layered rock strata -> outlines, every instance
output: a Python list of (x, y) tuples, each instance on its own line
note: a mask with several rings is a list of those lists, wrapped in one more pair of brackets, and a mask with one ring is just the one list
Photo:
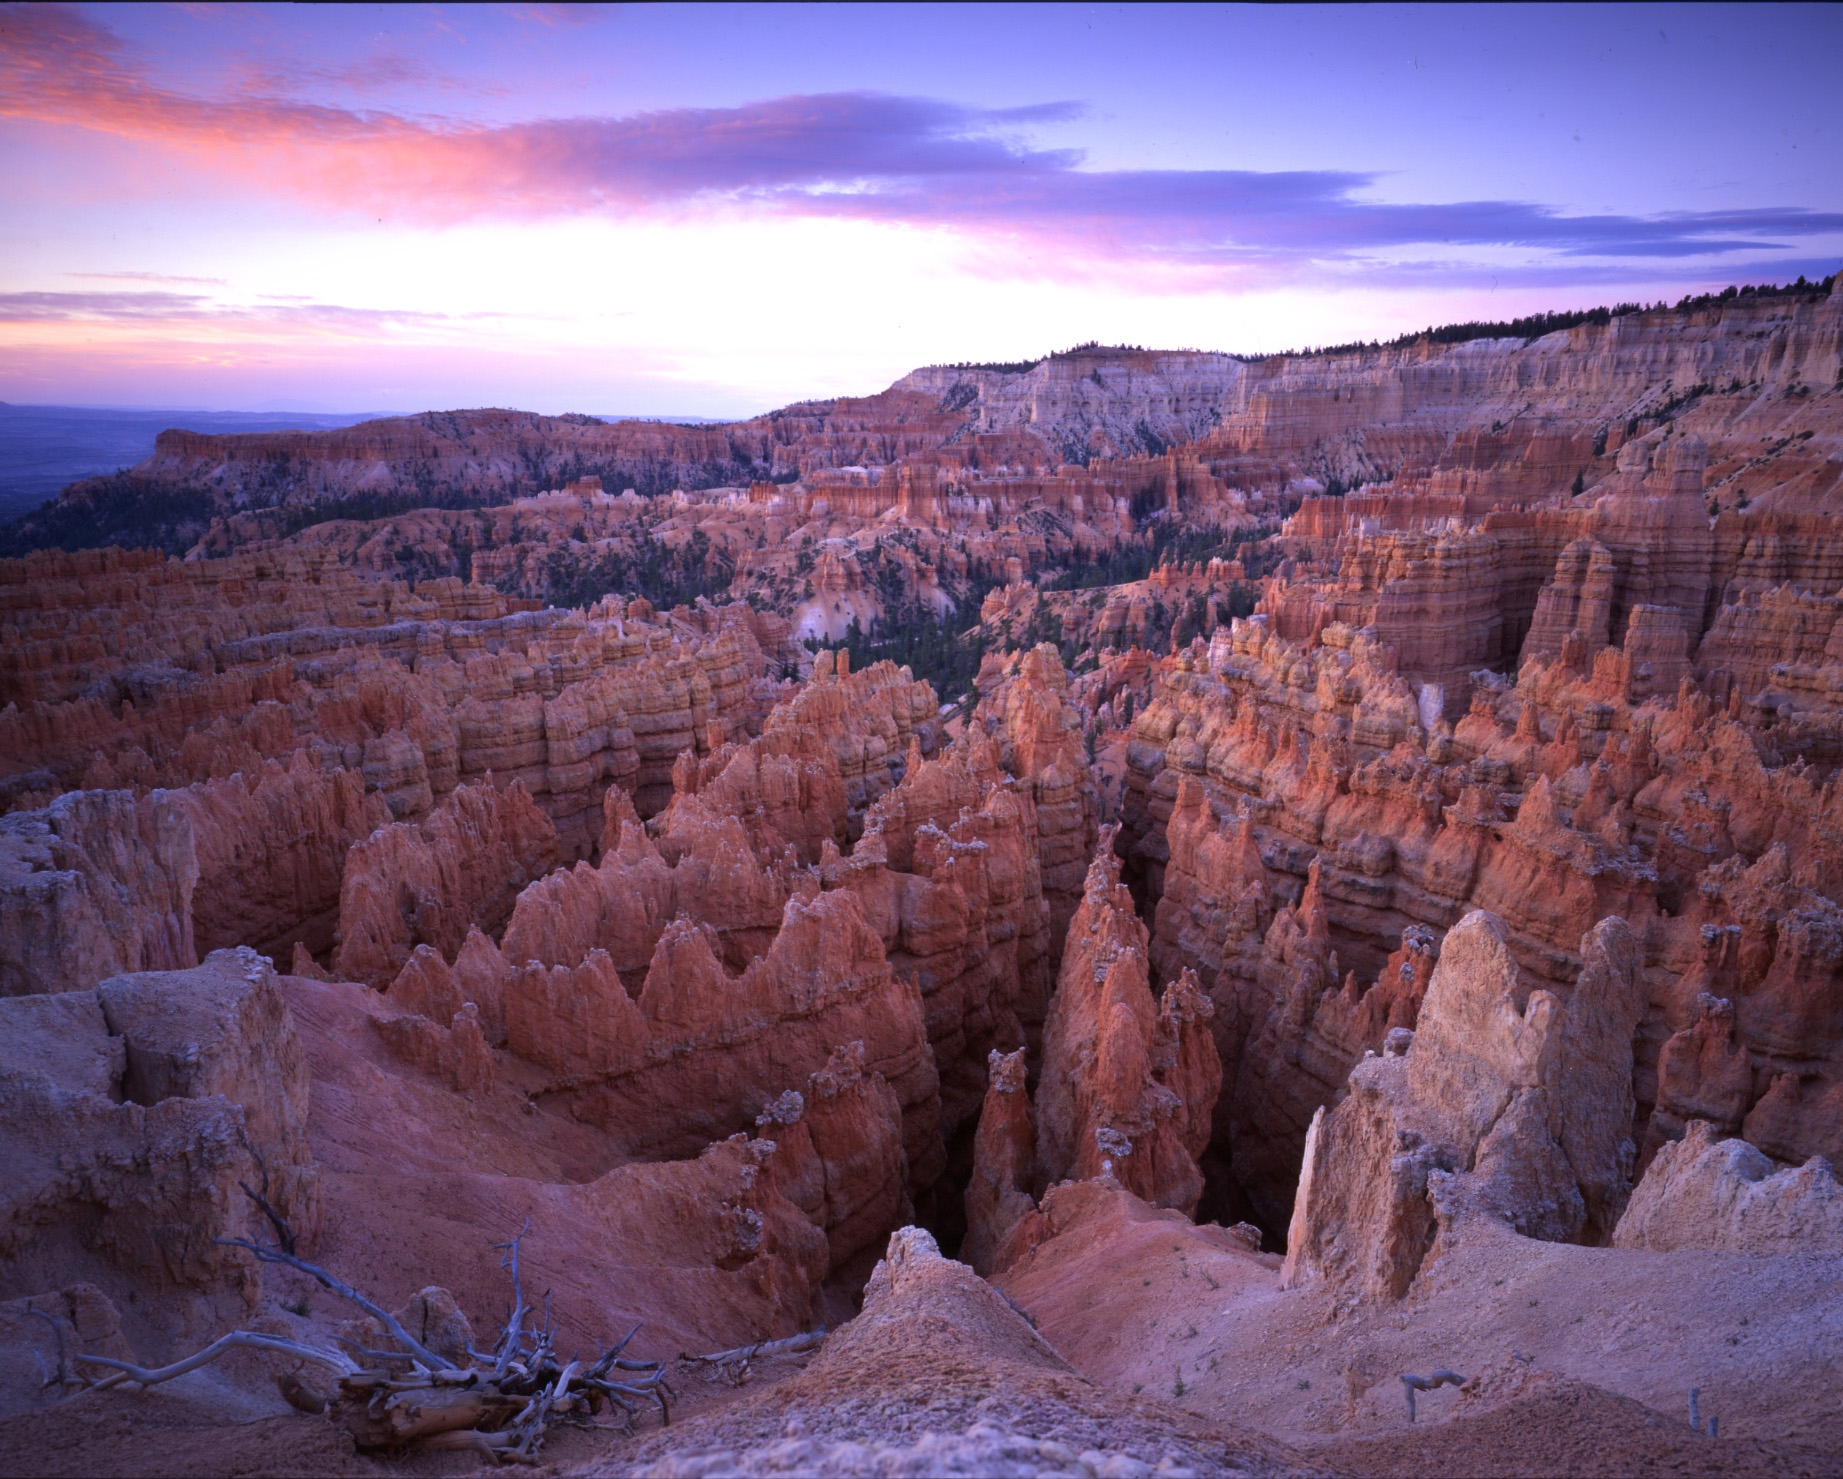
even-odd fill
[(1066, 931), (1083, 897), (1083, 879), (1094, 850), (1099, 822), (1099, 799), (1086, 754), (1084, 715), (1070, 700), (1069, 679), (1054, 647), (1042, 643), (1011, 663), (983, 665), (979, 678), (980, 702), (972, 718), (998, 741), (1000, 764), (1033, 790), (1037, 820), (1037, 851), (1044, 895), (1050, 906), (1052, 927), (1058, 938)]
[(1150, 1203), (1193, 1213), (1205, 1189), (1198, 1161), (1209, 1144), (1212, 1112), (1222, 1083), (1222, 1065), (1207, 1025), (1214, 1008), (1188, 971), (1155, 998), (1149, 986), (1146, 931), (1120, 878), (1109, 827), (1088, 872), (1083, 900), (1072, 921), (1043, 1039), (1042, 1066), (1034, 1108), (1024, 1094), (1021, 1057), (993, 1054), (967, 1206), (969, 1251), (979, 1267), (1003, 1268), (1043, 1232), (1034, 1198), (1061, 1181), (1102, 1179), (1131, 1189)]
[(25, 801), (79, 788), (186, 786), (306, 751), (322, 770), (349, 769), (384, 798), (395, 820), (419, 820), (458, 783), (486, 775), (522, 781), (576, 856), (592, 850), (606, 788), (618, 785), (649, 815), (671, 796), (671, 768), (683, 748), (705, 749), (715, 723), (725, 741), (756, 732), (774, 698), (763, 689), (770, 647), (781, 664), (787, 626), (742, 607), (660, 620), (644, 605), (515, 612), (497, 591), (448, 579), (417, 584), (364, 578), (322, 554), (240, 555), (224, 561), (162, 562), (106, 551), (1, 563), (17, 673), (0, 719), (1, 780)]
[(452, 961), (472, 928), (495, 936), (503, 930), (524, 885), (550, 872), (558, 862), (557, 834), (518, 780), (502, 791), (490, 784), (458, 786), (422, 824), (397, 823), (379, 828), (349, 849), (341, 879), (338, 941), (332, 968), (340, 978), (384, 987), (397, 975), (417, 947), (427, 945)]
[[(1370, 632), (1329, 625), (1310, 649), (1283, 640), (1258, 616), (1157, 665), (1150, 703), (1137, 713), (1126, 751), (1122, 848), (1155, 906), (1152, 960), (1165, 979), (1191, 967), (1217, 1004), (1214, 1028), (1234, 1090), (1216, 1135), (1270, 1227), (1282, 1218), (1311, 1110), (1338, 1098), (1344, 1073), (1393, 1026), (1409, 1027), (1440, 935), (1474, 906), (1499, 915), (1527, 984), (1567, 992), (1584, 965), (1576, 943), (1599, 918), (1625, 917), (1640, 943), (1647, 1001), (1637, 1069), (1641, 1152), (1648, 1154), (1697, 1114), (1770, 1142), (1785, 1160), (1833, 1153), (1843, 1040), (1821, 1014), (1837, 988), (1839, 958), (1826, 942), (1839, 849), (1835, 780), (1778, 747), (1811, 732), (1759, 714), (1736, 696), (1720, 707), (1684, 679), (1673, 693), (1634, 700), (1632, 666), (1622, 650), (1603, 647), (1593, 661), (1529, 662), (1516, 681), (1479, 677), (1465, 717), (1449, 725), (1439, 704), (1422, 708)], [(1767, 933), (1766, 910), (1799, 922)], [(1731, 1007), (1701, 1009), (1702, 995)]]

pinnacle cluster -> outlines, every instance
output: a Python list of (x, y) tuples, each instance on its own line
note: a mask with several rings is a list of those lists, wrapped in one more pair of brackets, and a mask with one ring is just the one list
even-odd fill
[(1545, 334), (1266, 357), (1088, 348), (1023, 366), (919, 369), (886, 391), (709, 427), (463, 410), (294, 434), (164, 433), (147, 463), (72, 487), (5, 532), (0, 607), (0, 1445), (19, 1472), (465, 1472), (515, 1461), (592, 1475), (1826, 1473), (1843, 1447), (1831, 1392), (1843, 1342), (1843, 307), (1817, 290), (1624, 313)]

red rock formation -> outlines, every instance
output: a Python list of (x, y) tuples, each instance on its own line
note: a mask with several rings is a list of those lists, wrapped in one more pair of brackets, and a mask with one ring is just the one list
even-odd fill
[[(1699, 1103), (1675, 1048), (1663, 1100), (1652, 1087), (1664, 1040), (1692, 1025), (1698, 992), (1742, 1002), (1776, 960), (1775, 993), (1737, 1011), (1737, 1042), (1752, 1084), (1722, 1121), (1737, 1127), (1773, 1074), (1790, 1071), (1794, 1036), (1832, 1062), (1838, 1036), (1818, 1009), (1834, 973), (1821, 894), (1792, 887), (1795, 868), (1808, 889), (1837, 864), (1836, 795), (1809, 766), (1786, 764), (1761, 730), (1720, 714), (1691, 685), (1635, 708), (1633, 666), (1609, 648), (1591, 668), (1531, 661), (1516, 682), (1476, 686), (1469, 716), (1454, 728), (1362, 724), (1370, 694), (1388, 694), (1360, 649), (1328, 627), (1325, 645), (1309, 653), (1267, 637), (1258, 621), (1242, 623), (1201, 662), (1187, 654), (1163, 662), (1127, 750), (1129, 852), (1158, 906), (1154, 952), (1161, 973), (1195, 967), (1219, 1006), (1214, 1025), (1231, 1076), (1244, 1056), (1268, 1082), (1225, 1097), (1249, 1116), (1247, 1141), (1274, 1155), (1274, 1168), (1254, 1177), (1283, 1197), (1311, 1109), (1334, 1099), (1343, 1075), (1391, 1008), (1361, 1014), (1364, 985), (1409, 924), (1440, 934), (1469, 906), (1490, 907), (1511, 927), (1511, 948), (1529, 982), (1565, 990), (1582, 968), (1574, 943), (1591, 923), (1614, 912), (1631, 920), (1644, 943), (1649, 1002), (1637, 1073), (1641, 1120), (1663, 1106), (1649, 1145), (1679, 1131), (1684, 1115), (1669, 1102)], [(1275, 905), (1289, 897), (1316, 857), (1327, 935), (1318, 955), (1318, 1001), (1272, 1017), (1277, 1035), (1254, 1054), (1245, 1044), (1286, 993), (1260, 981), (1258, 919), (1263, 876)], [(1700, 928), (1737, 924), (1735, 905), (1755, 920), (1749, 986), (1743, 990), (1736, 965), (1689, 986)], [(1357, 976), (1350, 1001), (1329, 1016), (1330, 947)], [(1835, 1072), (1802, 1067), (1814, 1135)], [(1790, 908), (1801, 920), (1797, 948), (1763, 923), (1766, 908)], [(1785, 857), (1742, 887), (1746, 864), (1778, 843)], [(1221, 849), (1248, 827), (1242, 864), (1227, 862)], [(1796, 1160), (1820, 1147), (1794, 1138), (1783, 1143)], [(1236, 1137), (1219, 1124), (1219, 1150)], [(1236, 909), (1255, 913), (1230, 929)]]
[(912, 748), (903, 781), (866, 813), (864, 834), (848, 859), (829, 849), (819, 868), (824, 887), (854, 893), (879, 932), (894, 971), (915, 983), (923, 998), (929, 1040), (942, 1077), (943, 1110), (949, 1135), (971, 1120), (984, 1093), (984, 1055), (1039, 1037), (1050, 994), (1050, 915), (1039, 880), (1037, 814), (1031, 790), (1007, 777), (998, 767), (996, 748), (978, 732), (968, 732), (951, 750), (929, 762)]
[(558, 857), (555, 832), (518, 781), (502, 791), (490, 784), (464, 786), (454, 791), (424, 824), (397, 823), (384, 827), (354, 846), (346, 864), (340, 895), (340, 928), (333, 969), (340, 977), (384, 987), (396, 976), (418, 944), (430, 944), (446, 958), (457, 953), (473, 925), (497, 934), (511, 915), (516, 897), (528, 882), (554, 868)]
[(829, 1261), (826, 1232), (777, 1190), (774, 1144), (737, 1135), (668, 1162), (623, 1164), (599, 1130), (529, 1105), (543, 1077), (507, 1053), (492, 1052), (495, 1076), (459, 1095), (441, 1073), (400, 1056), (389, 1023), (400, 1018), (387, 997), (360, 986), (295, 979), (282, 981), (313, 1075), (313, 1096), (305, 1132), (318, 1162), (327, 1210), (316, 1256), (333, 1269), (366, 1269), (366, 1287), (389, 1309), (424, 1287), (434, 1267), (478, 1328), (491, 1325), (507, 1288), (491, 1243), (497, 1230), (531, 1225), (522, 1247), (527, 1288), (551, 1288), (553, 1315), (564, 1339), (587, 1343), (599, 1331), (646, 1322), (634, 1350), (715, 1349), (808, 1328)]
[(836, 1042), (863, 1041), (866, 1068), (887, 1080), (901, 1106), (903, 1146), (915, 1185), (931, 1185), (943, 1168), (938, 1080), (923, 1028), (921, 1000), (914, 986), (892, 976), (877, 937), (854, 899), (840, 892), (790, 897), (771, 946), (734, 978), (725, 971), (714, 931), (679, 916), (660, 932), (637, 997), (630, 999), (608, 954), (595, 950), (577, 967), (503, 966), (509, 1047), (551, 1072), (544, 1090), (581, 1122), (601, 1129), (625, 1156), (677, 1157), (753, 1121), (781, 1086), (823, 1068)]
[(1036, 1209), (1031, 1190), (1037, 1181), (1035, 1161), (1036, 1130), (1026, 1089), (1025, 1051), (1021, 1049), (1007, 1055), (994, 1049), (989, 1057), (990, 1081), (979, 1121), (975, 1147), (973, 1178), (966, 1192), (966, 1232), (963, 1250), (974, 1271), (989, 1276), (998, 1265), (1001, 1251), (1010, 1232)]
[(391, 822), (386, 793), (366, 790), (364, 778), (348, 770), (321, 771), (298, 749), (287, 762), (267, 761), (257, 770), (166, 794), (191, 820), (200, 880), (193, 896), (193, 930), (200, 953), (246, 943), (279, 961), (303, 946), (311, 956), (331, 952), (339, 919), (342, 883), (349, 850)]
[(412, 1012), (398, 1017), (372, 1019), (394, 1058), (445, 1084), (457, 1094), (469, 1095), (490, 1090), (495, 1080), (495, 1067), (477, 1004), (467, 1002), (452, 1010), (443, 1026), (426, 1014)]
[(831, 1275), (865, 1277), (891, 1226), (906, 1223), (912, 1214), (903, 1146), (903, 1113), (897, 1095), (881, 1075), (867, 1070), (864, 1043), (855, 1040), (836, 1049), (824, 1067), (807, 1078), (805, 1095), (789, 1090), (757, 1116), (758, 1132), (775, 1147), (766, 1169), (779, 1191), (827, 1235)]
[(1211, 1115), (1222, 1078), (1221, 1064), (1206, 1024), (1213, 1009), (1191, 974), (1178, 978), (1155, 1000), (1148, 985), (1147, 935), (1119, 878), (1110, 828), (1089, 871), (1083, 901), (1070, 927), (1060, 978), (1045, 1031), (1044, 1064), (1038, 1099), (1037, 1174), (1045, 1183), (1096, 1176), (1110, 1165), (1120, 1182), (1155, 1204), (1193, 1210), (1204, 1188), (1196, 1160), (1209, 1141)]
[[(1685, 1236), (1673, 1206), (1743, 1224), (1742, 1203), (1793, 1210), (1716, 1240), (1782, 1242), (1821, 1198), (1820, 1176), (1787, 1198), (1729, 1149), (1712, 1174), (1697, 1121), (1798, 1161), (1843, 1146), (1843, 758), (1831, 399), (1779, 394), (1795, 375), (1836, 369), (1836, 309), (1790, 299), (1692, 315), (1648, 313), (1528, 345), (1424, 346), (1256, 363), (1124, 353), (1070, 355), (1023, 374), (931, 372), (913, 385), (718, 433), (525, 422), (494, 413), (307, 444), (316, 494), (344, 489), (354, 446), (400, 477), (415, 454), (455, 464), (515, 445), (541, 463), (566, 445), (680, 466), (688, 447), (731, 461), (754, 485), (639, 499), (584, 484), (492, 509), (420, 510), (273, 538), (273, 510), (233, 514), (187, 562), (91, 551), (0, 565), (0, 907), (20, 1036), (70, 1084), (19, 1089), (15, 1246), (22, 1292), (153, 1264), (142, 1223), (172, 1240), (186, 1301), (210, 1280), (262, 1297), (245, 1269), (180, 1229), (238, 1227), (247, 1140), (300, 1218), (381, 1275), (390, 1303), (427, 1293), (430, 1252), (457, 1260), (463, 1303), (492, 1257), (456, 1249), (526, 1215), (562, 1230), (551, 1254), (603, 1303), (684, 1301), (672, 1330), (744, 1339), (832, 1316), (880, 1240), (914, 1210), (950, 1232), (969, 1170), (966, 1250), (995, 1269), (1043, 1234), (1049, 1181), (1188, 1210), (1247, 1198), (1269, 1226), (1296, 1213), (1291, 1278), (1328, 1285), (1335, 1299), (1397, 1297), (1427, 1263), (1430, 1241), (1479, 1216), (1529, 1234), (1604, 1244), (1648, 1163), (1658, 1173), (1631, 1236), (1659, 1248)], [(1113, 654), (1071, 679), (1053, 648), (987, 654), (969, 721), (911, 673), (790, 642), (807, 579), (867, 624), (896, 600), (940, 614), (997, 578), (986, 633), (1053, 631)], [(1321, 479), (1389, 473), (1383, 492), (1312, 501), (1280, 537), (1096, 597), (1040, 574), (1145, 548), (1158, 526), (1243, 535)], [(643, 554), (734, 573), (731, 598), (668, 612), (611, 596), (583, 612), (532, 608)], [(234, 941), (290, 955), (288, 992), (313, 1017), (315, 1084), (280, 1047), (291, 1039), (222, 961), (187, 971), (199, 951)], [(1089, 727), (1103, 768), (1125, 764), (1116, 834), (1100, 832)], [(1763, 386), (1661, 393), (1661, 376), (1743, 370)], [(1120, 407), (1140, 408), (1181, 450), (1140, 458)], [(160, 477), (255, 445), (169, 442)], [(1220, 601), (1253, 572), (1261, 613), (1223, 626)], [(519, 493), (534, 462), (487, 468), (478, 485)], [(336, 972), (389, 991), (320, 979), (338, 902)], [(41, 1215), (60, 1231), (36, 1251), (19, 1231)]]
[[(982, 699), (972, 722), (983, 723), (999, 742), (1001, 763), (1009, 773), (1031, 784), (1036, 805), (1039, 862), (1044, 895), (1050, 906), (1053, 942), (1059, 942), (1080, 902), (1087, 861), (1093, 852), (1098, 826), (1098, 796), (1086, 759), (1082, 715), (1067, 701), (1068, 679), (1054, 648), (1044, 643), (1022, 657), (1010, 682), (991, 680), (982, 672)], [(1052, 943), (1052, 958), (1060, 960), (1060, 944)]]
[[(30, 703), (0, 712), (0, 784), (14, 804), (72, 787), (175, 786), (258, 773), (266, 761), (305, 751), (319, 770), (346, 768), (382, 797), (396, 820), (419, 821), (462, 780), (519, 779), (553, 822), (568, 854), (590, 853), (610, 786), (635, 794), (649, 815), (669, 798), (672, 767), (681, 749), (742, 738), (765, 706), (755, 691), (767, 664), (759, 639), (774, 624), (743, 608), (659, 624), (611, 611), (510, 613), (498, 592), (446, 581), (365, 580), (316, 553), (287, 552), (207, 562), (130, 562), (120, 571), (89, 572), (86, 557), (34, 557), (0, 573), (27, 655), (68, 657), (71, 628), (106, 634), (61, 667), (24, 669), (18, 692)], [(130, 693), (109, 675), (134, 657), (143, 658)], [(80, 684), (111, 697), (73, 697)]]

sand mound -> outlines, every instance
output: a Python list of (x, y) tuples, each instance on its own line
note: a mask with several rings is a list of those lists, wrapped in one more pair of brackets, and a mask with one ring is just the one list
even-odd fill
[(596, 1475), (701, 1475), (788, 1472), (838, 1474), (983, 1473), (987, 1474), (1092, 1473), (1139, 1475), (1149, 1472), (1262, 1475), (1313, 1472), (1314, 1466), (1276, 1442), (1217, 1425), (1168, 1404), (1111, 1393), (1075, 1372), (1001, 1295), (962, 1265), (942, 1258), (925, 1231), (900, 1230), (868, 1287), (863, 1314), (836, 1333), (805, 1373), (710, 1416), (676, 1427), (591, 1468)]

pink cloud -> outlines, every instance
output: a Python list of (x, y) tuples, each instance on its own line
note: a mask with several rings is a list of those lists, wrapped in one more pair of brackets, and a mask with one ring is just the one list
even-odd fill
[[(315, 209), (443, 224), (469, 219), (738, 206), (780, 215), (833, 217), (935, 227), (1029, 249), (1042, 276), (1068, 275), (1086, 264), (1128, 263), (1183, 276), (1285, 272), (1309, 264), (1361, 264), (1367, 254), (1404, 247), (1514, 246), (1560, 258), (1609, 258), (1660, 263), (1784, 247), (1784, 239), (1843, 232), (1843, 216), (1790, 207), (1652, 216), (1570, 216), (1524, 201), (1386, 204), (1360, 198), (1376, 177), (1353, 171), (1085, 170), (1076, 151), (1032, 149), (1017, 134), (1031, 124), (1080, 116), (1068, 102), (997, 111), (914, 97), (852, 92), (776, 98), (731, 108), (671, 109), (619, 117), (557, 118), (497, 127), (327, 106), (255, 91), (201, 98), (153, 85), (113, 34), (77, 10), (33, 4), (0, 11), (0, 116), (86, 129), (171, 149), (255, 190), (296, 199)], [(382, 59), (368, 80), (388, 83), (398, 63)]]

